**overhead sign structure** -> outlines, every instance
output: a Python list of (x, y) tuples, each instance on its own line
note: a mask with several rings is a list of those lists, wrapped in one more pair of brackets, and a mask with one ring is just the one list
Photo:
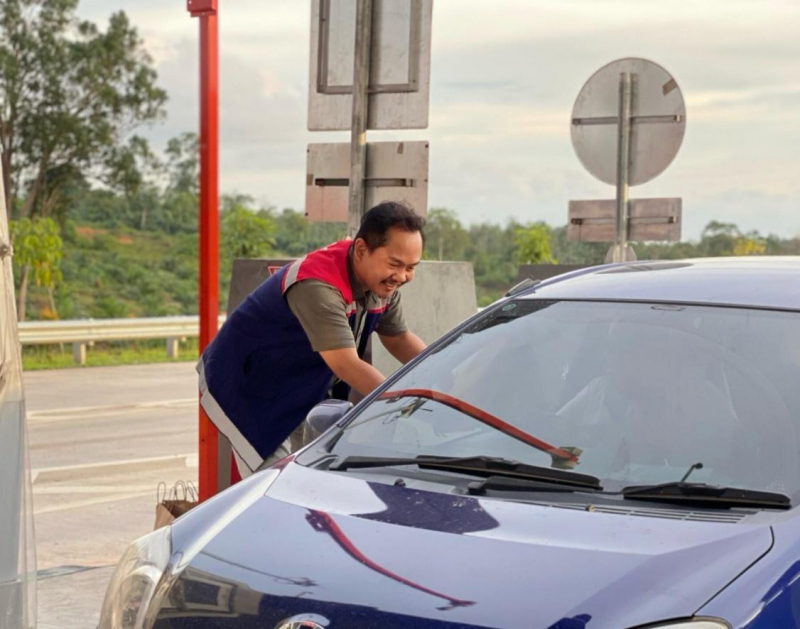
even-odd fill
[[(676, 240), (680, 238), (681, 199), (648, 199), (632, 206), (629, 202), (629, 187), (650, 181), (665, 170), (677, 154), (685, 134), (686, 110), (682, 94), (675, 79), (661, 66), (645, 59), (628, 58), (615, 61), (598, 70), (584, 85), (577, 98), (572, 112), (571, 129), (572, 144), (580, 161), (591, 174), (605, 183), (616, 185), (616, 202), (571, 201), (569, 238), (574, 239), (611, 240), (615, 243), (609, 254), (612, 261), (625, 261), (633, 251), (626, 245), (629, 239)], [(607, 227), (583, 229), (582, 225), (599, 225), (610, 218), (614, 220), (613, 234)]]
[[(312, 131), (351, 131), (346, 177), (341, 168), (345, 149), (310, 144), (306, 216), (311, 220), (347, 220), (349, 237), (355, 236), (368, 201), (405, 201), (421, 214), (426, 214), (427, 187), (403, 185), (375, 185), (374, 179), (427, 182), (427, 149), (417, 154), (424, 159), (424, 163), (408, 166), (414, 152), (399, 160), (391, 150), (376, 149), (376, 156), (368, 160), (367, 131), (371, 129), (409, 129), (426, 128), (428, 124), (432, 19), (432, 0), (312, 0), (308, 128)], [(341, 213), (346, 194), (347, 213)], [(372, 171), (373, 183), (368, 180), (367, 169)], [(412, 178), (407, 175), (409, 167), (416, 173)], [(328, 180), (336, 180), (336, 185), (325, 185)]]
[[(428, 127), (431, 50), (432, 0), (372, 0), (372, 24), (369, 68), (367, 129), (419, 129)], [(352, 122), (357, 0), (313, 0), (311, 15), (311, 41), (308, 130), (313, 131), (350, 130)]]
[[(371, 207), (387, 200), (400, 201), (415, 209), (421, 214), (426, 214), (428, 188), (429, 146), (426, 141), (409, 142), (377, 142), (368, 144), (364, 184), (365, 207)], [(345, 143), (309, 144), (307, 158), (307, 178), (305, 212), (308, 219), (314, 221), (345, 222), (348, 218), (350, 154), (350, 145)]]

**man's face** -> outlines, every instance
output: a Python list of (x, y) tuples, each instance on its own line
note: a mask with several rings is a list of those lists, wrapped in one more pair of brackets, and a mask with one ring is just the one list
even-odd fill
[(393, 228), (388, 231), (386, 244), (370, 252), (363, 239), (357, 239), (354, 244), (354, 269), (357, 277), (366, 290), (370, 291), (382, 298), (388, 298), (401, 286), (411, 280), (422, 255), (422, 235), (418, 232), (409, 232)]

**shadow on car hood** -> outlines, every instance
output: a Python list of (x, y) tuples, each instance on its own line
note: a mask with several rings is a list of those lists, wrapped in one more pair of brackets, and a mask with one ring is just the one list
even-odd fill
[(549, 629), (618, 628), (691, 615), (771, 547), (770, 527), (728, 523), (681, 521), (574, 510), (445, 494), (367, 482), (356, 476), (317, 471), (290, 464), (267, 494), (220, 532), (191, 563), (174, 589), (156, 627), (190, 627), (202, 616), (203, 627), (251, 627), (274, 629), (281, 621), (299, 614), (316, 614), (329, 620), (328, 629), (375, 627), (518, 627)]

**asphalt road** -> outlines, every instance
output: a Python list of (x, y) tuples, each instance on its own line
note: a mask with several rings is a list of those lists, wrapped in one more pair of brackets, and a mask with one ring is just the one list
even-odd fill
[(30, 372), (25, 375), (25, 385), (30, 461), (32, 470), (38, 577), (39, 629), (79, 629), (96, 626), (107, 581), (119, 556), (131, 541), (153, 529), (157, 485), (162, 481), (172, 486), (177, 480), (197, 480), (197, 379), (193, 363), (164, 364)]

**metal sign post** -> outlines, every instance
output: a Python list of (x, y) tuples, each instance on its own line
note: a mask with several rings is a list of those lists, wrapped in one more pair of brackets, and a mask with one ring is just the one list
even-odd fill
[[(397, 142), (398, 155), (390, 154), (384, 142), (380, 147), (367, 144), (367, 130), (372, 129), (407, 129), (426, 128), (428, 123), (431, 45), (432, 0), (311, 0), (311, 36), (308, 125), (310, 131), (350, 130), (349, 150), (346, 176), (341, 174), (340, 152), (335, 145), (310, 144), (308, 148), (308, 162), (306, 216), (311, 221), (347, 221), (349, 237), (355, 236), (368, 202), (396, 201), (409, 203), (419, 213), (425, 216), (427, 199), (427, 153), (412, 149), (412, 154), (404, 154), (403, 149), (416, 143)], [(341, 193), (333, 189), (348, 187), (346, 216), (341, 215)], [(420, 174), (420, 165), (425, 165), (425, 172)], [(372, 168), (373, 182), (368, 180)]]
[[(199, 316), (200, 320), (199, 349), (201, 354), (217, 332), (219, 310), (218, 297), (219, 270), (218, 263), (218, 41), (217, 0), (187, 0), (187, 8), (191, 16), (200, 18), (200, 135), (199, 139), (200, 157), (199, 266)], [(201, 501), (211, 497), (218, 492), (218, 432), (200, 407), (199, 412), (199, 497)]]
[(364, 180), (367, 148), (366, 137), (368, 123), (369, 101), (368, 89), (369, 85), (372, 38), (372, 12), (373, 0), (357, 0), (357, 5), (353, 83), (350, 165), (348, 226), (348, 237), (354, 238), (358, 230), (364, 211)]
[[(572, 142), (579, 159), (590, 173), (602, 181), (616, 186), (616, 202), (612, 208), (602, 201), (570, 201), (570, 239), (601, 241), (606, 237), (607, 229), (589, 229), (590, 224), (601, 228), (610, 217), (615, 227), (608, 259), (617, 263), (636, 258), (628, 244), (635, 214), (629, 195), (629, 187), (647, 182), (665, 170), (679, 150), (685, 130), (685, 105), (676, 81), (660, 66), (644, 59), (629, 58), (612, 62), (595, 73), (581, 89), (573, 109), (572, 124)], [(679, 224), (681, 216), (680, 199), (648, 199), (646, 204), (640, 206), (639, 226), (647, 225), (647, 229), (636, 229), (639, 236), (646, 235), (651, 240), (677, 240), (680, 236)]]
[(620, 76), (620, 90), (618, 123), (619, 137), (617, 156), (616, 227), (616, 237), (613, 261), (618, 262), (625, 262), (628, 237), (628, 206), (630, 163), (631, 112), (632, 90), (632, 78), (630, 72), (623, 72)]

